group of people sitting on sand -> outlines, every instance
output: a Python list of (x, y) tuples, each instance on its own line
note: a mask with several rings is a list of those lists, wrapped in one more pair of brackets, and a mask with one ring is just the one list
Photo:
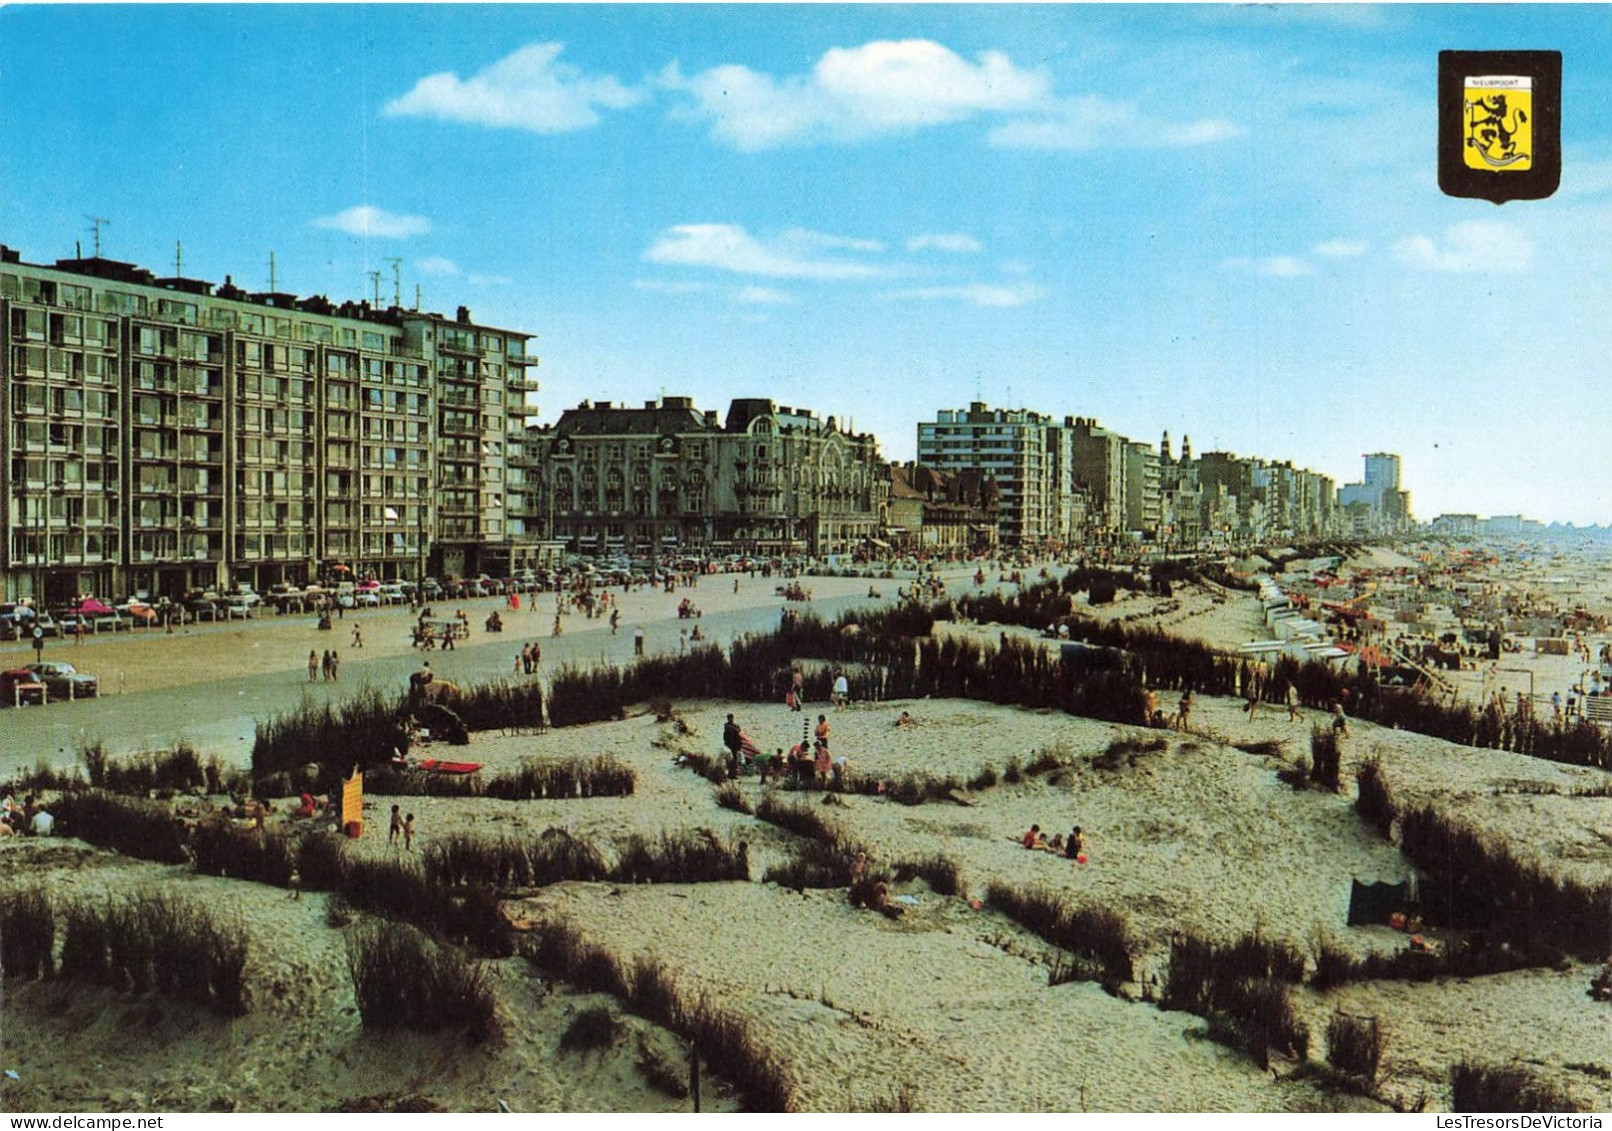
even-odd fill
[(51, 836), (54, 830), (54, 818), (42, 800), (30, 794), (22, 804), (17, 803), (14, 797), (8, 795), (4, 798), (3, 811), (0, 815), (0, 836), (18, 835)]
[(1074, 826), (1067, 838), (1060, 834), (1055, 834), (1049, 839), (1038, 824), (1034, 824), (1019, 840), (1020, 845), (1027, 850), (1047, 852), (1073, 860), (1083, 864), (1087, 861), (1084, 852), (1084, 835), (1081, 826)]

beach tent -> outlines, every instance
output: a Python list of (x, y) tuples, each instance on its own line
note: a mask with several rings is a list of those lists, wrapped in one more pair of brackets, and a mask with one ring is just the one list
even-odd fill
[(1354, 879), (1352, 886), (1347, 922), (1349, 926), (1386, 924), (1393, 912), (1404, 910), (1408, 901), (1408, 882), (1397, 883), (1379, 882), (1364, 884)]

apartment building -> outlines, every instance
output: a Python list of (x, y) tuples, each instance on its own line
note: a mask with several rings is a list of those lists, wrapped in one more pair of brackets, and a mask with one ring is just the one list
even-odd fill
[(917, 424), (918, 463), (945, 472), (978, 471), (995, 479), (999, 494), (999, 530), (1002, 543), (1009, 545), (1035, 545), (1057, 536), (1057, 501), (1054, 496), (1053, 460), (1048, 451), (1048, 431), (1052, 418), (1029, 410), (992, 409), (982, 402), (974, 402), (965, 410), (940, 410), (934, 421)]
[(464, 307), (454, 316), (278, 293), (255, 293), (191, 278), (161, 278), (134, 265), (97, 257), (34, 265), (0, 245), (0, 529), (0, 584), (7, 598), (29, 595), (53, 604), (87, 593), (110, 599), (138, 591), (168, 596), (235, 583), (307, 582), (340, 570), (386, 578), (505, 571), (531, 558), (534, 540), (509, 514), (504, 493), (527, 417), (534, 413), (527, 333), (474, 324)]

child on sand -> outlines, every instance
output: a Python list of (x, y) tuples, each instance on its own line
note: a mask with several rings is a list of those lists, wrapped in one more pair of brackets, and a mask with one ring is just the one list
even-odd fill
[(403, 826), (403, 832), (405, 847), (407, 851), (412, 852), (412, 843), (414, 835), (415, 814), (409, 813), (406, 817)]
[(1026, 849), (1034, 849), (1042, 836), (1040, 828), (1038, 824), (1034, 824), (1024, 835), (1021, 839), (1021, 845)]
[(388, 836), (388, 846), (395, 846), (403, 834), (403, 821), (399, 805), (394, 804), (391, 809), (390, 822)]

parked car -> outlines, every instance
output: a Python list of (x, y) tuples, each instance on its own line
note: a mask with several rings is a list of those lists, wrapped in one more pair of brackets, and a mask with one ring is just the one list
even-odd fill
[(245, 619), (254, 617), (257, 603), (239, 594), (232, 594), (224, 599), (220, 606), (226, 619)]
[(52, 661), (26, 665), (26, 670), (32, 673), (43, 684), (51, 699), (74, 699), (91, 698), (98, 695), (99, 684), (98, 677), (78, 671), (71, 663)]
[(36, 611), (30, 606), (15, 602), (0, 603), (0, 640), (17, 639), (27, 635)]
[(219, 596), (215, 591), (193, 591), (184, 598), (183, 604), (186, 612), (192, 620), (217, 620), (219, 616)]
[(376, 595), (383, 604), (394, 605), (406, 603), (407, 599), (403, 587), (394, 583), (382, 583), (376, 591)]
[(0, 706), (35, 704), (44, 704), (46, 691), (45, 687), (33, 673), (26, 669), (0, 670)]

